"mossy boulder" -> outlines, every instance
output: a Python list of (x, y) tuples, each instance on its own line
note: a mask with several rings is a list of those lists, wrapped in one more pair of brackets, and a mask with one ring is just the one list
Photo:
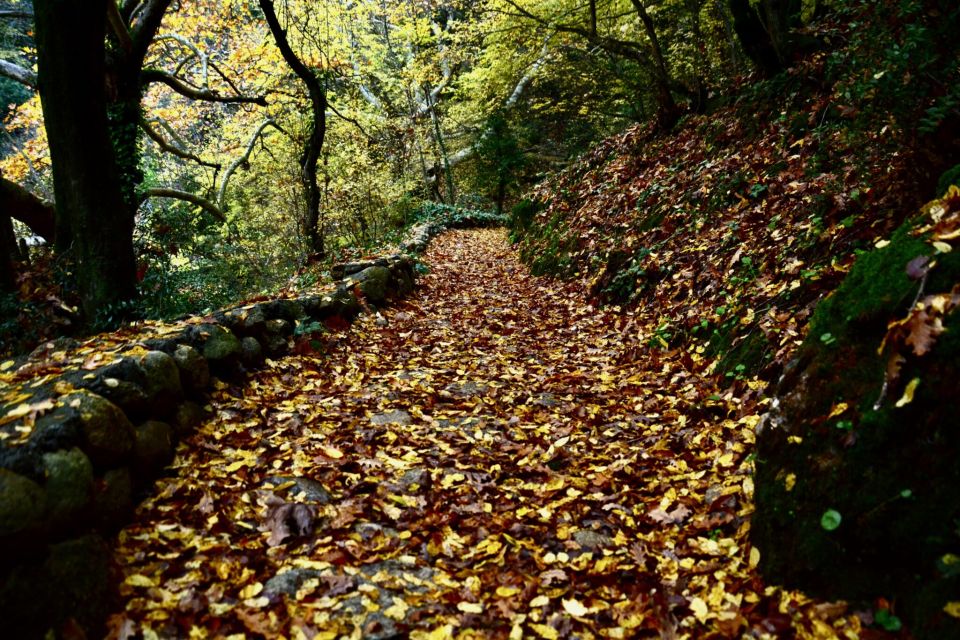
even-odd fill
[(206, 359), (192, 346), (180, 344), (173, 353), (174, 361), (179, 370), (181, 386), (187, 393), (198, 394), (206, 389), (210, 381), (210, 370)]
[(141, 473), (151, 475), (171, 461), (173, 456), (174, 438), (172, 427), (168, 423), (152, 420), (144, 423), (136, 428), (135, 458), (137, 463), (136, 469)]
[(103, 476), (95, 481), (94, 488), (93, 506), (94, 522), (101, 530), (109, 531), (118, 528), (126, 523), (133, 509), (133, 482), (132, 475), (127, 467), (108, 470)]
[(384, 302), (387, 298), (389, 293), (389, 286), (391, 279), (391, 274), (389, 268), (382, 266), (372, 266), (349, 277), (357, 283), (360, 290), (368, 301), (374, 304), (379, 304)]
[(31, 530), (37, 526), (45, 510), (46, 504), (46, 496), (42, 487), (30, 479), (6, 469), (0, 469), (0, 539), (2, 539)]
[(206, 336), (206, 340), (203, 346), (203, 356), (212, 363), (218, 363), (229, 359), (239, 354), (241, 350), (241, 342), (235, 335), (226, 328), (215, 325), (211, 325), (205, 328), (203, 332)]
[(141, 358), (140, 364), (145, 374), (145, 388), (152, 416), (165, 417), (172, 415), (183, 396), (181, 382), (180, 371), (173, 357), (161, 351), (150, 351)]
[(91, 504), (94, 480), (93, 467), (88, 457), (78, 448), (46, 453), (43, 457), (46, 480), (45, 487), (47, 495), (47, 517), (51, 526), (55, 529), (68, 528), (75, 524), (78, 517), (82, 516)]
[(108, 468), (117, 466), (124, 462), (133, 450), (135, 436), (133, 427), (127, 417), (116, 405), (97, 395), (86, 391), (78, 391), (62, 398), (62, 403), (68, 408), (74, 409), (79, 413), (83, 436), (82, 448), (96, 468)]
[[(944, 612), (947, 602), (960, 599), (960, 533), (960, 421), (953, 403), (960, 395), (960, 313), (947, 304), (925, 329), (913, 305), (934, 300), (935, 307), (960, 291), (960, 250), (937, 254), (933, 236), (915, 230), (927, 221), (920, 217), (898, 230), (886, 246), (861, 256), (839, 289), (818, 306), (800, 353), (778, 384), (771, 410), (757, 435), (756, 507), (750, 535), (761, 553), (760, 569), (771, 582), (798, 587), (823, 597), (862, 600), (883, 596), (896, 603), (896, 610), (919, 639), (960, 638), (960, 621)], [(911, 341), (897, 343), (895, 330), (916, 326)], [(916, 343), (943, 328), (923, 350)], [(890, 328), (889, 323), (909, 317), (913, 321)]]

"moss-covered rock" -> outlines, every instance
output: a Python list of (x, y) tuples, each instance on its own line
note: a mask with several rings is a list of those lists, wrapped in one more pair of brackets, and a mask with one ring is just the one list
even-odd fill
[(756, 508), (751, 531), (753, 540), (761, 552), (761, 570), (771, 581), (799, 587), (824, 597), (852, 599), (891, 598), (918, 639), (960, 638), (960, 621), (944, 612), (944, 605), (960, 595), (960, 573), (950, 560), (960, 554), (960, 426), (952, 403), (960, 394), (960, 314), (947, 304), (938, 320), (916, 328), (915, 341), (942, 321), (943, 331), (929, 350), (917, 350), (913, 341), (899, 342), (888, 324), (910, 315), (914, 300), (941, 293), (935, 306), (950, 298), (960, 279), (960, 251), (936, 255), (932, 237), (913, 231), (926, 221), (921, 217), (897, 231), (887, 246), (861, 256), (839, 289), (818, 306), (799, 356), (781, 379), (772, 408), (757, 437)]
[(175, 350), (173, 356), (174, 361), (179, 370), (181, 383), (181, 387), (188, 393), (196, 394), (205, 390), (210, 383), (210, 373), (209, 366), (206, 360), (197, 350), (190, 346), (181, 344)]
[(31, 530), (37, 526), (45, 510), (46, 498), (43, 488), (33, 481), (25, 477), (6, 469), (0, 469), (0, 538), (4, 538)]
[(172, 427), (168, 423), (152, 420), (144, 423), (136, 428), (135, 458), (137, 463), (136, 469), (142, 474), (151, 475), (169, 463), (173, 456), (173, 447), (174, 440)]
[(46, 479), (45, 487), (47, 495), (47, 518), (51, 527), (55, 529), (69, 528), (76, 524), (77, 519), (87, 510), (91, 503), (94, 482), (93, 467), (87, 456), (78, 448), (47, 453), (43, 456)]
[(374, 304), (380, 304), (387, 300), (389, 292), (389, 285), (391, 278), (391, 274), (389, 269), (383, 266), (371, 266), (349, 277), (358, 284), (360, 290), (368, 301)]
[(94, 484), (93, 514), (95, 524), (100, 530), (109, 531), (118, 528), (126, 523), (133, 509), (133, 486), (132, 475), (127, 467), (108, 470), (102, 478), (97, 479)]
[(161, 351), (150, 351), (141, 358), (140, 364), (145, 374), (145, 388), (152, 416), (159, 417), (166, 417), (172, 414), (183, 395), (181, 384), (180, 371), (173, 357)]
[(134, 431), (132, 425), (124, 413), (115, 405), (98, 395), (85, 391), (78, 391), (63, 398), (62, 402), (66, 407), (75, 409), (79, 412), (83, 435), (83, 444), (80, 446), (97, 468), (108, 468), (120, 465), (132, 452), (134, 444)]
[(241, 344), (239, 339), (231, 332), (226, 328), (215, 325), (211, 325), (205, 329), (206, 339), (203, 348), (203, 356), (209, 361), (215, 363), (223, 361), (238, 355), (241, 350)]

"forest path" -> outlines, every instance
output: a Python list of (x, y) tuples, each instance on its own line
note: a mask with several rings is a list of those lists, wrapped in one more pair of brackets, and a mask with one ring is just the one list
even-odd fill
[(738, 637), (749, 628), (760, 637), (858, 636), (857, 621), (838, 606), (811, 603), (794, 593), (765, 588), (751, 567), (757, 558), (747, 539), (752, 487), (749, 457), (756, 415), (743, 416), (712, 387), (698, 354), (646, 352), (642, 317), (592, 309), (562, 283), (534, 277), (519, 263), (502, 230), (450, 232), (433, 241), (424, 259), (431, 268), (413, 297), (377, 317), (367, 314), (344, 333), (325, 334), (320, 351), (275, 361), (241, 386), (221, 385), (211, 402), (216, 415), (179, 447), (172, 477), (161, 478), (117, 543), (123, 604), (111, 620), (114, 637), (144, 630), (144, 637), (386, 638), (391, 637)]

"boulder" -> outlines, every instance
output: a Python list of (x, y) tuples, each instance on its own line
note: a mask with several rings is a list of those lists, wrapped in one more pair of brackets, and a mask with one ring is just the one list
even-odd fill
[(205, 416), (203, 408), (198, 404), (192, 401), (188, 401), (181, 404), (177, 409), (170, 424), (174, 431), (175, 435), (179, 438), (191, 433), (203, 420)]
[(110, 583), (110, 551), (105, 541), (99, 535), (90, 535), (50, 546), (46, 557), (26, 559), (0, 580), (0, 614), (4, 627), (4, 637), (28, 640), (50, 638), (105, 637), (103, 625), (109, 609)]
[(179, 372), (182, 389), (191, 394), (198, 394), (206, 389), (210, 381), (210, 374), (208, 362), (196, 349), (188, 345), (180, 344), (174, 352), (173, 358)]
[(46, 478), (45, 486), (47, 498), (47, 518), (52, 528), (57, 529), (71, 526), (88, 508), (91, 504), (94, 480), (92, 464), (86, 455), (78, 448), (44, 454), (43, 459)]
[(42, 487), (32, 480), (6, 469), (0, 469), (0, 540), (32, 530), (39, 524), (46, 508), (46, 495)]
[(133, 509), (133, 484), (132, 475), (127, 467), (108, 470), (103, 476), (94, 482), (93, 508), (94, 520), (97, 527), (104, 531), (112, 531), (126, 524)]
[(151, 474), (165, 466), (172, 460), (174, 444), (173, 429), (167, 422), (152, 420), (139, 425), (136, 429), (135, 459), (137, 464), (136, 469), (143, 474)]
[(241, 361), (247, 368), (254, 368), (263, 363), (263, 349), (257, 339), (249, 336), (242, 339), (241, 344)]
[(293, 323), (305, 316), (304, 310), (301, 304), (295, 300), (282, 299), (261, 303), (260, 307), (265, 317), (269, 319), (282, 319), (287, 321)]
[(384, 303), (390, 293), (389, 286), (391, 279), (391, 274), (389, 268), (382, 266), (373, 266), (365, 269), (354, 275), (349, 278), (356, 283), (366, 299), (373, 304), (379, 304)]
[(150, 351), (139, 360), (145, 375), (145, 389), (148, 399), (151, 415), (157, 417), (166, 417), (172, 414), (183, 396), (183, 391), (181, 385), (180, 371), (173, 357), (161, 351)]
[(203, 356), (212, 364), (220, 363), (238, 355), (241, 350), (241, 342), (234, 334), (227, 329), (218, 325), (209, 325), (200, 332), (206, 335), (206, 340), (203, 346)]
[(116, 405), (128, 415), (137, 418), (145, 416), (149, 410), (149, 399), (146, 390), (146, 374), (137, 358), (124, 357), (95, 371), (92, 376), (87, 371), (78, 371), (65, 377), (77, 388), (86, 389), (108, 400)]
[(93, 393), (81, 390), (62, 398), (63, 405), (78, 411), (83, 437), (82, 448), (96, 468), (108, 468), (120, 465), (132, 453), (135, 437), (133, 427), (127, 417), (116, 405)]

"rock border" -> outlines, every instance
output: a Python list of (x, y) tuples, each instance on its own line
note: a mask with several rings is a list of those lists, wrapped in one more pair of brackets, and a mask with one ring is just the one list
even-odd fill
[[(98, 630), (108, 612), (110, 558), (108, 538), (131, 519), (138, 491), (156, 478), (173, 459), (176, 442), (195, 429), (205, 417), (202, 405), (214, 376), (231, 377), (234, 372), (256, 370), (269, 358), (290, 352), (297, 329), (332, 320), (350, 322), (368, 305), (381, 306), (414, 290), (417, 264), (411, 255), (395, 254), (386, 257), (337, 265), (331, 270), (337, 284), (326, 293), (266, 301), (224, 309), (207, 317), (187, 319), (170, 333), (131, 342), (144, 348), (96, 368), (73, 367), (38, 384), (26, 381), (19, 386), (25, 401), (0, 413), (0, 425), (7, 432), (30, 432), (24, 442), (0, 444), (0, 613), (6, 628), (18, 638), (44, 637), (71, 621), (86, 630)], [(447, 228), (441, 221), (412, 227), (401, 247), (406, 253), (421, 253), (435, 235)]]

